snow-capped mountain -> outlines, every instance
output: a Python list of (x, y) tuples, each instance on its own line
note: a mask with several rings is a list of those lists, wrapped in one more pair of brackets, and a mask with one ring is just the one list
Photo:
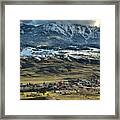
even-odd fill
[(42, 60), (57, 59), (61, 60), (65, 60), (70, 61), (70, 62), (75, 60), (76, 61), (81, 62), (81, 60), (83, 60), (85, 64), (87, 59), (87, 63), (94, 62), (95, 60), (95, 63), (99, 63), (100, 55), (100, 50), (96, 48), (90, 48), (87, 50), (61, 50), (47, 49), (43, 49), (36, 47), (37, 48), (27, 47), (23, 49), (20, 54), (21, 58), (25, 59), (28, 58), (33, 58), (39, 61), (40, 62)]
[(100, 44), (100, 28), (95, 26), (86, 25), (76, 24), (71, 23), (66, 21), (67, 22), (57, 21), (47, 21), (47, 22), (39, 24), (30, 24), (23, 22), (21, 22), (20, 27), (20, 36), (21, 48), (24, 48), (24, 45), (26, 48), (26, 45), (38, 46), (39, 45), (45, 45), (57, 47), (64, 47), (72, 45), (74, 46), (77, 45), (84, 45), (88, 46), (91, 44), (93, 44), (99, 46)]

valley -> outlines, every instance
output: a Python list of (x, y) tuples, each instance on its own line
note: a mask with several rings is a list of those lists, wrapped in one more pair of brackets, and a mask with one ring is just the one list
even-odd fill
[(77, 100), (82, 99), (99, 99), (100, 89), (100, 68), (99, 63), (100, 55), (99, 57), (100, 52), (99, 49), (80, 50), (57, 50), (49, 49), (33, 48), (29, 47), (22, 50), (21, 55), (21, 61), (20, 59), (21, 65), (21, 72), (20, 70), (21, 78), (21, 82), (20, 80), (21, 86), (21, 99), (43, 99), (44, 96), (44, 99), (57, 99), (61, 100), (66, 99), (66, 100), (73, 99)]

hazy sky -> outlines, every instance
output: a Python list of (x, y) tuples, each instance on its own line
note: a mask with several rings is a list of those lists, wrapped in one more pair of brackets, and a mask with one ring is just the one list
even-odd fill
[(21, 22), (32, 24), (36, 25), (41, 24), (47, 23), (51, 21), (52, 22), (57, 22), (55, 21), (63, 23), (61, 22), (65, 23), (63, 24), (67, 23), (65, 24), (70, 23), (76, 24), (89, 25), (96, 26), (100, 26), (100, 24), (99, 20), (21, 20)]

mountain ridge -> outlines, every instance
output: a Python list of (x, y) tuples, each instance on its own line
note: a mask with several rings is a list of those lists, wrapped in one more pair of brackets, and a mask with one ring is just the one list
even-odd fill
[(69, 23), (65, 22), (66, 23), (61, 22), (57, 22), (53, 21), (54, 22), (49, 21), (49, 22), (41, 24), (29, 24), (21, 22), (20, 27), (20, 34), (21, 44), (20, 42), (22, 49), (26, 44), (30, 45), (34, 45), (35, 46), (40, 45), (44, 45), (60, 47), (74, 45), (84, 45), (88, 46), (90, 44), (94, 44), (98, 46), (100, 46), (100, 28), (96, 26), (85, 25)]

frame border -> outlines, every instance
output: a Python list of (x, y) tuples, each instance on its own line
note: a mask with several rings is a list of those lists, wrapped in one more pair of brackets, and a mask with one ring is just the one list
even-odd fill
[[(119, 100), (120, 102), (119, 93), (119, 67), (120, 69), (119, 62), (119, 57), (120, 59), (119, 51), (120, 53), (119, 43), (120, 35), (119, 37), (120, 31), (119, 32), (120, 24), (120, 1), (118, 0), (80, 0), (59, 0), (47, 0), (41, 1), (43, 0), (35, 1), (31, 1), (27, 0), (29, 1), (1, 1), (0, 6), (1, 4), (0, 9), (1, 13), (0, 14), (1, 18), (0, 21), (1, 25), (0, 30), (1, 30), (0, 35), (1, 39), (0, 44), (1, 49), (0, 50), (0, 72), (1, 70), (0, 75), (0, 119), (38, 119), (110, 119), (119, 120), (120, 118), (120, 109)], [(115, 115), (5, 115), (5, 5), (115, 5)]]

